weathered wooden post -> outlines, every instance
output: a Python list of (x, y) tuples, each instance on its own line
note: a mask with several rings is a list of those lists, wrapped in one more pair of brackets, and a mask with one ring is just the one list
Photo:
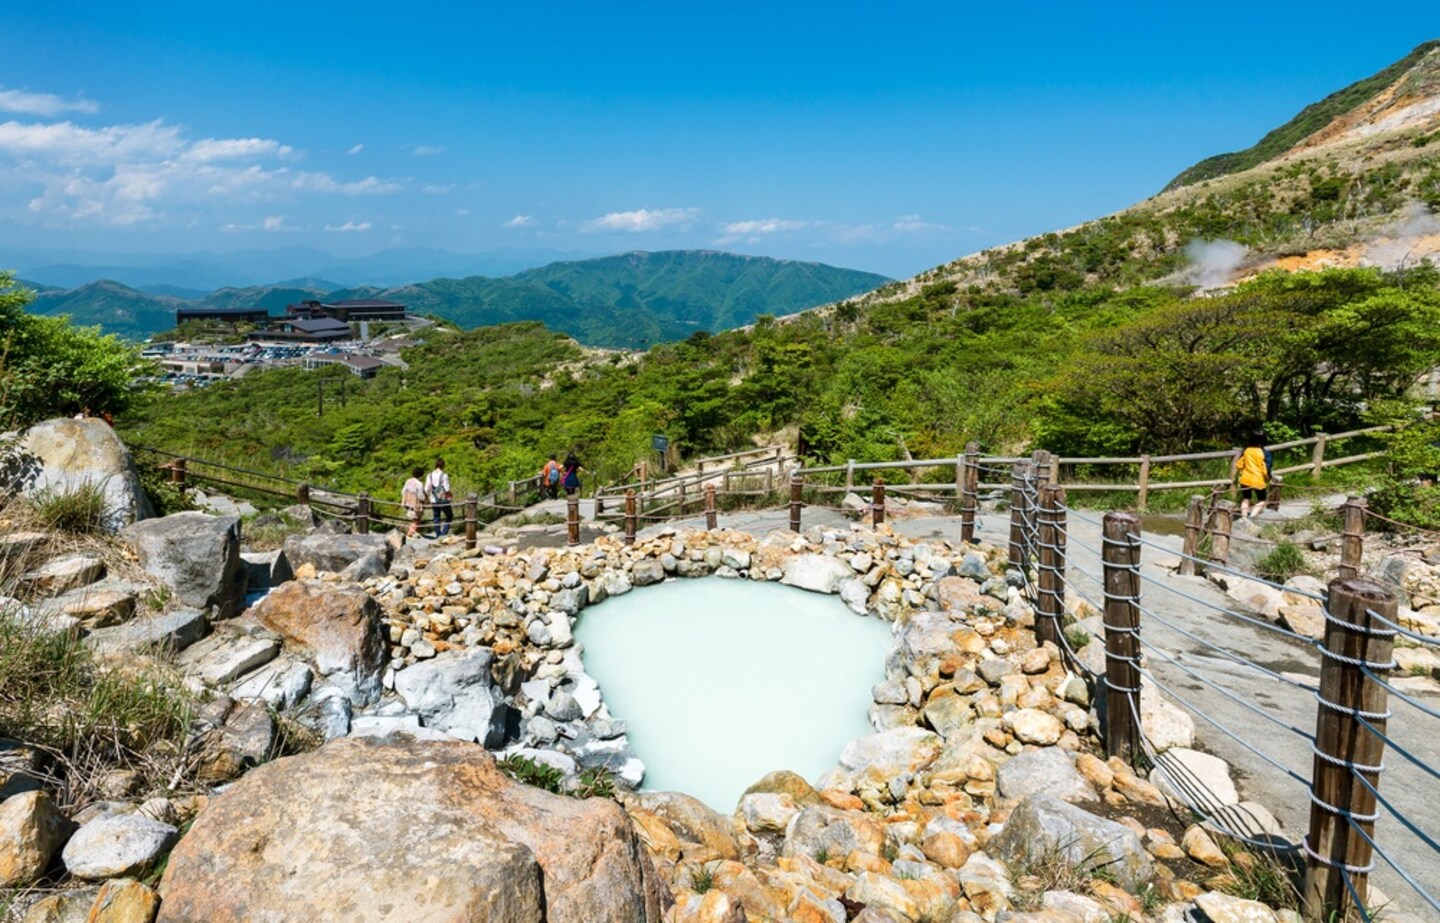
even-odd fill
[(774, 476), (775, 472), (773, 468), (768, 467), (764, 469), (765, 481), (765, 493), (767, 497), (774, 492)]
[(1359, 577), (1362, 563), (1364, 526), (1364, 519), (1368, 503), (1363, 497), (1350, 496), (1342, 507), (1343, 517), (1340, 566), (1338, 574), (1341, 579)]
[(179, 489), (183, 491), (186, 487), (187, 461), (185, 458), (176, 458), (171, 465), (171, 483)]
[(961, 518), (961, 542), (973, 543), (978, 505), (979, 459), (979, 445), (971, 441), (966, 446), (962, 461), (962, 471), (958, 488)]
[(1054, 643), (1059, 650), (1064, 650), (1061, 628), (1063, 604), (1066, 536), (1062, 526), (1065, 491), (1054, 484), (1045, 484), (1040, 487), (1037, 512), (1038, 534), (1038, 594), (1036, 600), (1036, 635), (1042, 644), (1047, 641)]
[(516, 482), (512, 480), (508, 484), (508, 489), (507, 493), (509, 506), (513, 507), (517, 506), (517, 493)]
[(1203, 527), (1203, 520), (1205, 498), (1201, 495), (1192, 495), (1187, 509), (1182, 552), (1178, 573), (1183, 576), (1193, 576), (1197, 573), (1196, 560), (1200, 537)]
[(1209, 556), (1210, 560), (1223, 566), (1228, 563), (1234, 513), (1236, 508), (1232, 500), (1216, 500), (1211, 513), (1210, 522), (1211, 546)]
[(1283, 494), (1284, 478), (1280, 475), (1271, 475), (1270, 482), (1267, 492), (1265, 502), (1266, 508), (1272, 510), (1279, 510), (1281, 505)]
[(624, 505), (624, 544), (628, 546), (635, 544), (637, 520), (636, 495), (632, 488), (626, 490)]
[(1030, 461), (1015, 462), (1012, 468), (1011, 509), (1009, 543), (1007, 553), (1007, 562), (1010, 567), (1018, 568), (1023, 572), (1027, 567), (1025, 524), (1027, 516), (1027, 482), (1030, 476)]
[(1147, 454), (1141, 456), (1139, 471), (1137, 505), (1137, 510), (1143, 512), (1147, 510), (1151, 461), (1151, 456)]
[(803, 481), (801, 475), (797, 473), (792, 475), (790, 484), (789, 521), (790, 531), (798, 533), (801, 529), (801, 520)]
[(567, 547), (574, 547), (580, 545), (580, 530), (579, 499), (578, 495), (572, 495), (567, 498)]
[(855, 459), (847, 459), (845, 485), (847, 491), (852, 490), (854, 486), (854, 473)]
[(1108, 756), (1118, 756), (1127, 763), (1140, 751), (1139, 711), (1140, 707), (1139, 642), (1139, 519), (1134, 513), (1112, 512), (1104, 515), (1102, 545), (1106, 663), (1105, 697), (1106, 701), (1106, 746)]
[(1312, 455), (1311, 466), (1311, 472), (1312, 480), (1318, 480), (1322, 475), (1324, 458), (1328, 435), (1322, 432), (1317, 434), (1317, 438)]
[(1392, 654), (1395, 631), (1381, 620), (1395, 621), (1398, 607), (1395, 597), (1380, 584), (1357, 578), (1341, 579), (1329, 583), (1326, 622), (1322, 641), (1309, 831), (1303, 845), (1307, 858), (1305, 893), (1306, 918), (1313, 921), (1348, 920), (1355, 900), (1363, 911), (1368, 899), (1368, 871), (1371, 865), (1375, 821), (1379, 807), (1373, 789), (1379, 789), (1388, 713), (1386, 688), (1365, 674), (1385, 674), (1393, 668)]
[(885, 522), (885, 484), (881, 478), (877, 476), (873, 481), (871, 506), (872, 516), (872, 526), (877, 528)]
[(678, 503), (677, 512), (683, 516), (687, 501), (686, 482), (682, 479), (678, 485)]
[(716, 530), (717, 526), (716, 492), (713, 484), (707, 484), (704, 491), (705, 505), (706, 529), (710, 531)]
[(467, 549), (473, 550), (477, 545), (478, 519), (478, 496), (472, 492), (465, 499), (464, 510), (465, 545)]
[(308, 505), (310, 502), (310, 485), (302, 481), (297, 487), (297, 503), (303, 505)]
[(370, 530), (371, 500), (367, 492), (360, 492), (357, 497), (356, 518), (356, 533), (361, 534), (368, 534)]

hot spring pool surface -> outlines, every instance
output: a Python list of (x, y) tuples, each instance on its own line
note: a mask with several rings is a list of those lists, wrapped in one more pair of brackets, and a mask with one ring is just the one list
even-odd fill
[(856, 616), (836, 597), (755, 581), (708, 578), (677, 580), (638, 589), (585, 610), (576, 625), (575, 636), (583, 645), (586, 671), (597, 680), (611, 714), (626, 721), (633, 750), (647, 767), (644, 789), (683, 791), (728, 815), (745, 789), (769, 771), (789, 768), (811, 781), (834, 765), (849, 739), (874, 732), (867, 721), (873, 684), (883, 679), (884, 662), (891, 644), (890, 624), (872, 616)]

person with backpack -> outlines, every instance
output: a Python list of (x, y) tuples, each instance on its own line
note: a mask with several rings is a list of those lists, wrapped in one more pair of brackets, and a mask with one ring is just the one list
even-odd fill
[(1264, 447), (1264, 434), (1257, 432), (1247, 438), (1244, 450), (1235, 462), (1232, 484), (1239, 487), (1241, 498), (1240, 515), (1242, 519), (1254, 519), (1265, 507), (1270, 480), (1270, 473), (1273, 454)]
[(562, 482), (567, 497), (574, 495), (580, 488), (579, 472), (582, 467), (576, 455), (572, 452), (568, 453), (564, 464)]
[(540, 481), (540, 491), (542, 499), (558, 499), (560, 485), (562, 478), (562, 469), (553, 453), (541, 470)]
[(424, 475), (424, 468), (417, 467), (412, 470), (411, 477), (405, 482), (402, 489), (401, 504), (404, 509), (408, 525), (406, 533), (407, 537), (413, 537), (419, 534), (419, 526), (423, 513), (425, 502), (425, 486), (421, 479)]
[(454, 516), (452, 502), (451, 482), (444, 469), (445, 465), (443, 458), (436, 457), (435, 467), (427, 478), (425, 486), (432, 509), (434, 532), (435, 537), (438, 538), (449, 533)]

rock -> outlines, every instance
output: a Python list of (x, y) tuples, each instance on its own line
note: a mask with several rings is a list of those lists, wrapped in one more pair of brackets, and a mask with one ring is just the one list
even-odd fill
[(179, 834), (175, 827), (138, 814), (103, 814), (78, 828), (63, 850), (62, 856), (68, 872), (78, 878), (95, 880), (142, 874), (150, 869), (173, 844)]
[(209, 733), (203, 743), (197, 777), (199, 781), (209, 784), (224, 782), (265, 761), (273, 754), (276, 742), (276, 724), (266, 708), (261, 704), (247, 703), (230, 709), (221, 725)]
[(742, 796), (739, 803), (739, 812), (748, 830), (755, 833), (783, 833), (792, 819), (799, 814), (800, 809), (790, 795), (782, 793), (750, 793)]
[(633, 585), (639, 587), (655, 584), (661, 582), (665, 579), (665, 573), (662, 565), (656, 560), (652, 558), (647, 558), (635, 562), (630, 573), (630, 580)]
[(921, 843), (920, 847), (924, 856), (931, 861), (944, 868), (954, 869), (962, 867), (968, 860), (971, 853), (970, 847), (956, 833), (941, 830), (928, 834)]
[(1140, 717), (1145, 736), (1157, 751), (1162, 751), (1175, 747), (1189, 748), (1193, 746), (1195, 734), (1194, 722), (1188, 714), (1163, 696), (1154, 684), (1142, 678), (1141, 688)]
[(1137, 835), (1127, 827), (1092, 814), (1045, 793), (1037, 793), (1024, 799), (1011, 814), (1000, 833), (990, 844), (1000, 857), (1012, 862), (1052, 853), (1062, 857), (1073, 866), (1086, 868), (1105, 867), (1124, 888), (1135, 891), (1153, 876), (1153, 863)]
[(22, 793), (39, 790), (42, 761), (41, 750), (0, 736), (0, 800), (7, 799)]
[(0, 536), (0, 562), (16, 566), (13, 562), (18, 562), (21, 567), (25, 566), (25, 562), (35, 559), (51, 537), (46, 532), (24, 531), (14, 531)]
[(20, 919), (20, 923), (87, 923), (89, 912), (95, 902), (99, 890), (94, 888), (79, 888), (64, 890), (40, 899), (30, 907)]
[(41, 597), (57, 596), (93, 583), (100, 579), (105, 573), (105, 562), (97, 555), (85, 553), (70, 553), (49, 559), (34, 570), (24, 574), (20, 582), (30, 594)]
[(1277, 918), (1274, 912), (1264, 904), (1259, 902), (1230, 896), (1219, 892), (1210, 891), (1195, 898), (1195, 905), (1203, 912), (1211, 923), (1276, 923)]
[(1077, 770), (1069, 755), (1060, 749), (1048, 747), (1022, 753), (1003, 763), (998, 769), (996, 779), (1000, 794), (1005, 798), (1020, 799), (1042, 791), (1065, 801), (1098, 800), (1097, 791)]
[(919, 908), (906, 890), (901, 881), (873, 872), (864, 872), (857, 877), (855, 882), (845, 893), (846, 898), (865, 907), (891, 911), (906, 919), (913, 919), (919, 915)]
[(972, 910), (988, 920), (995, 919), (998, 912), (1008, 909), (1014, 892), (1006, 868), (983, 853), (975, 853), (956, 874), (956, 878), (970, 904)]
[(1271, 619), (1277, 618), (1280, 608), (1285, 602), (1284, 593), (1264, 583), (1227, 574), (1224, 579), (1226, 591), (1229, 596), (1244, 607), (1256, 613)]
[(674, 919), (675, 923), (746, 923), (747, 918), (743, 905), (725, 891), (712, 889), (704, 894), (693, 894), (687, 898), (683, 904), (677, 904)]
[(71, 493), (94, 484), (102, 493), (106, 504), (101, 525), (112, 533), (128, 524), (154, 515), (129, 452), (111, 427), (100, 418), (50, 420), (35, 425), (24, 434), (0, 478), (18, 487), (21, 493), (28, 496)]
[(1224, 760), (1206, 753), (1182, 747), (1174, 747), (1159, 754), (1156, 765), (1150, 773), (1149, 780), (1164, 792), (1202, 814), (1210, 814), (1222, 807), (1239, 804), (1240, 796), (1230, 775), (1230, 768)]
[[(364, 554), (346, 566), (339, 572), (342, 581), (354, 583), (362, 583), (367, 580), (385, 575), (389, 566), (388, 562), (389, 558), (388, 554), (378, 551), (373, 551)], [(386, 552), (390, 550), (387, 544)]]
[(959, 576), (978, 581), (982, 581), (990, 578), (992, 574), (984, 557), (976, 552), (966, 552), (957, 570)]
[(160, 898), (154, 891), (140, 882), (129, 879), (114, 879), (105, 883), (101, 888), (86, 918), (86, 923), (152, 923), (160, 903)]
[(790, 556), (785, 562), (781, 579), (782, 584), (814, 592), (832, 594), (837, 592), (842, 581), (853, 578), (853, 572), (846, 562), (834, 556), (812, 553)]
[(367, 704), (378, 697), (387, 654), (379, 604), (359, 587), (291, 581), (271, 591), (253, 610), (253, 618), (288, 639), (303, 645), (313, 653), (316, 670), (331, 683), (346, 689), (355, 705)]
[(1005, 713), (1003, 723), (1021, 742), (1047, 747), (1056, 743), (1065, 730), (1063, 723), (1057, 718), (1047, 712), (1034, 708), (1024, 708)]
[(1223, 869), (1228, 867), (1229, 863), (1224, 853), (1204, 829), (1197, 825), (1191, 825), (1185, 831), (1179, 846), (1193, 859), (1212, 868)]
[(775, 793), (789, 795), (795, 804), (802, 806), (819, 803), (819, 796), (815, 790), (803, 777), (789, 770), (777, 770), (766, 775), (746, 789), (745, 795), (760, 793)]
[(657, 816), (683, 841), (701, 845), (718, 858), (732, 860), (740, 858), (740, 849), (730, 820), (692, 797), (679, 792), (639, 792), (625, 797), (626, 806), (635, 805)]
[(1068, 891), (1052, 891), (1043, 893), (1041, 904), (1044, 911), (1057, 915), (1068, 914), (1078, 923), (1110, 923), (1113, 915), (1104, 906), (1094, 899)]
[(335, 534), (323, 532), (317, 532), (306, 535), (291, 535), (284, 541), (283, 556), (289, 568), (296, 573), (302, 566), (309, 565), (318, 573), (339, 573), (367, 555), (378, 555), (388, 568), (392, 553), (383, 534)]
[(863, 811), (838, 809), (825, 805), (812, 805), (803, 809), (788, 828), (781, 854), (787, 857), (805, 856), (813, 858), (820, 854), (836, 857), (844, 857), (856, 851), (878, 856), (882, 851), (885, 841), (884, 831), (875, 819)]
[(0, 890), (25, 887), (41, 875), (70, 832), (71, 824), (44, 791), (28, 791), (0, 801)]
[(237, 684), (229, 693), (236, 699), (258, 700), (279, 711), (288, 711), (300, 703), (309, 692), (313, 679), (313, 672), (308, 664), (286, 657), (281, 657)]
[(122, 626), (95, 630), (87, 636), (86, 642), (98, 651), (105, 653), (155, 650), (178, 653), (205, 638), (210, 632), (210, 621), (203, 610), (180, 609), (162, 615), (142, 616)]
[(941, 609), (959, 616), (979, 611), (999, 611), (1002, 605), (999, 600), (982, 592), (975, 580), (962, 577), (946, 577), (936, 583), (937, 596)]
[(1280, 606), (1278, 612), (1280, 625), (1285, 628), (1302, 636), (1317, 640), (1321, 639), (1324, 633), (1325, 617), (1323, 608), (1308, 601), (1300, 605), (1285, 604)]
[(248, 573), (240, 558), (240, 520), (233, 516), (213, 516), (197, 512), (182, 512), (170, 516), (135, 523), (122, 530), (122, 536), (135, 552), (142, 568), (172, 591), (174, 598), (187, 607), (213, 608), (220, 619), (238, 615), (242, 608)]
[(136, 612), (136, 596), (133, 590), (100, 584), (92, 584), (57, 598), (53, 603), (64, 615), (76, 618), (87, 631), (121, 624), (131, 619)]
[(1244, 837), (1281, 844), (1287, 842), (1281, 824), (1265, 806), (1254, 802), (1245, 801), (1215, 810), (1201, 825), (1209, 831), (1219, 835)]
[(227, 684), (274, 659), (279, 654), (280, 642), (271, 638), (244, 636), (226, 633), (213, 636), (185, 650), (178, 661), (182, 668), (205, 684), (212, 687)]
[(500, 773), (488, 752), (472, 744), (410, 740), (380, 741), (349, 738), (330, 742), (318, 750), (254, 769), (210, 803), (172, 854), (161, 883), (160, 923), (238, 923), (251, 920), (342, 919), (356, 923), (417, 920), (417, 907), (429, 923), (487, 920), (537, 923), (659, 923), (666, 894), (624, 812), (609, 799), (573, 799), (517, 783)]
[(886, 784), (890, 779), (905, 773), (914, 773), (928, 766), (939, 754), (943, 746), (943, 740), (933, 732), (915, 727), (897, 727), (880, 733), (856, 738), (847, 744), (840, 757), (841, 766), (858, 776)]
[(464, 651), (447, 651), (430, 660), (419, 663), (395, 673), (395, 690), (411, 710), (417, 713), (427, 726), (443, 731), (458, 727), (473, 731), (486, 747), (499, 747), (504, 739), (506, 709), (491, 676), (492, 651), (484, 648), (472, 648)]
[(973, 726), (974, 712), (968, 697), (956, 693), (953, 686), (942, 686), (934, 690), (926, 701), (923, 713), (926, 721), (937, 733), (946, 738), (965, 734)]

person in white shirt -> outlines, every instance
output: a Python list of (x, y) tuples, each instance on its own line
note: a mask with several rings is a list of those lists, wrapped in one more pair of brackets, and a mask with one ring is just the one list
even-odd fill
[(425, 502), (425, 486), (421, 479), (424, 474), (424, 468), (416, 467), (402, 489), (401, 503), (405, 510), (406, 517), (408, 521), (407, 536), (414, 536), (418, 535)]
[(425, 485), (433, 516), (434, 534), (436, 538), (448, 534), (454, 517), (452, 503), (451, 482), (444, 469), (445, 465), (443, 458), (436, 457), (434, 468), (427, 477)]

